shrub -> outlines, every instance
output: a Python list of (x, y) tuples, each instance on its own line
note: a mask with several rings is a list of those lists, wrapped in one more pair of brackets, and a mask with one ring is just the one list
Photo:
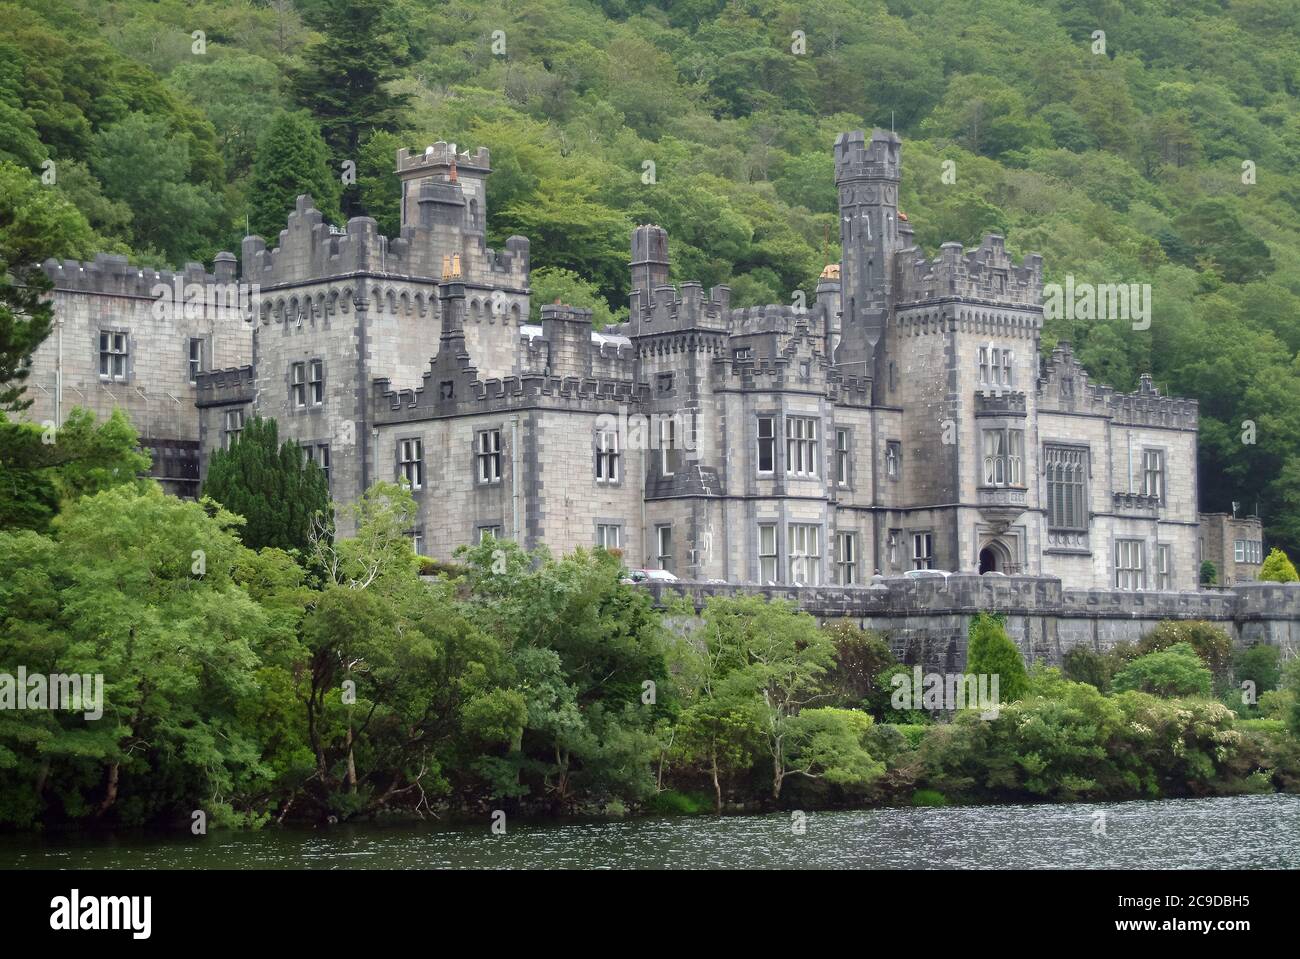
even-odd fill
[(1144, 654), (1164, 650), (1182, 642), (1190, 645), (1211, 672), (1215, 691), (1220, 694), (1228, 688), (1230, 681), (1230, 666), (1233, 654), (1232, 639), (1224, 629), (1205, 621), (1180, 621), (1166, 620), (1159, 623), (1153, 631), (1142, 638), (1137, 647), (1137, 653)]
[(860, 628), (851, 622), (839, 621), (823, 627), (823, 631), (835, 644), (835, 662), (826, 679), (831, 695), (831, 705), (858, 707), (866, 701), (874, 701), (879, 690), (878, 679), (882, 671), (895, 664), (896, 660), (888, 644), (880, 634)]
[(1254, 682), (1257, 695), (1276, 689), (1281, 677), (1279, 650), (1275, 647), (1267, 644), (1257, 644), (1245, 649), (1238, 650), (1234, 658), (1234, 677), (1238, 685), (1243, 681), (1248, 680)]
[(714, 799), (705, 793), (687, 793), (674, 789), (667, 789), (654, 794), (647, 806), (651, 812), (657, 812), (665, 816), (702, 816), (714, 811)]
[(1112, 686), (1116, 692), (1135, 690), (1167, 698), (1186, 696), (1211, 696), (1211, 674), (1190, 644), (1177, 643), (1170, 647), (1138, 657), (1114, 675)]
[(1217, 580), (1217, 569), (1212, 561), (1206, 560), (1201, 563), (1199, 576), (1201, 584), (1208, 586), (1215, 585)]
[(1066, 679), (1076, 682), (1087, 683), (1104, 692), (1109, 686), (1110, 671), (1105, 657), (1091, 648), (1084, 646), (1075, 646), (1064, 655), (1062, 663), (1062, 672)]
[(1265, 559), (1258, 577), (1260, 581), (1285, 582), (1298, 582), (1300, 578), (1294, 566), (1285, 553), (1281, 549), (1273, 548)]
[(966, 672), (978, 675), (999, 676), (999, 691), (1002, 702), (1013, 702), (1023, 697), (1028, 689), (1028, 679), (1023, 660), (1017, 647), (1006, 634), (1002, 621), (993, 615), (981, 612), (973, 618), (970, 624)]
[(931, 789), (919, 789), (914, 792), (911, 798), (911, 805), (915, 807), (943, 807), (949, 805), (949, 801), (941, 792)]

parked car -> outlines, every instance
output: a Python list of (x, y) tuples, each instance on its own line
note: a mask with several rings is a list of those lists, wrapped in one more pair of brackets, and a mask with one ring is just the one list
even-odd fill
[(948, 571), (933, 569), (916, 569), (905, 571), (903, 575), (905, 578), (914, 579), (941, 579), (945, 580), (951, 575)]
[(659, 569), (643, 569), (630, 570), (626, 577), (620, 581), (626, 584), (636, 584), (649, 581), (670, 582), (677, 582), (679, 578), (670, 572)]

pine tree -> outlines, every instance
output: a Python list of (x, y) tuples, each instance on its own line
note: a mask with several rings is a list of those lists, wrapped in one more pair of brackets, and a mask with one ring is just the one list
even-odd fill
[(1286, 582), (1295, 582), (1300, 581), (1300, 576), (1285, 552), (1277, 548), (1273, 548), (1262, 565), (1259, 577), (1259, 581)]
[(255, 417), (244, 429), (230, 450), (218, 450), (213, 455), (203, 492), (232, 512), (244, 517), (246, 522), (239, 535), (245, 545), (256, 550), (265, 547), (306, 550), (314, 518), (320, 513), (328, 521), (332, 513), (325, 475), (314, 462), (305, 462), (302, 450), (294, 440), (279, 444), (277, 423), (273, 420)]
[[(359, 162), (361, 143), (376, 130), (395, 132), (402, 127), (400, 112), (407, 104), (409, 95), (389, 93), (385, 85), (399, 75), (395, 69), (405, 58), (402, 43), (384, 26), (384, 0), (326, 0), (317, 18), (326, 36), (306, 52), (305, 66), (292, 75), (292, 92), (298, 102), (315, 116), (337, 164), (348, 160)], [(351, 211), (356, 203), (356, 188), (350, 189), (345, 207)]]
[(969, 628), (968, 637), (967, 674), (999, 676), (999, 696), (1002, 702), (1014, 702), (1022, 698), (1028, 691), (1028, 678), (1020, 651), (1007, 635), (1003, 623), (998, 617), (985, 613), (980, 613), (973, 618)]
[(259, 142), (250, 190), (249, 223), (251, 232), (273, 241), (285, 227), (287, 215), (294, 210), (297, 196), (305, 193), (311, 195), (316, 206), (330, 222), (341, 220), (339, 205), (341, 182), (331, 169), (328, 149), (315, 122), (306, 114), (299, 112), (283, 112), (276, 118)]

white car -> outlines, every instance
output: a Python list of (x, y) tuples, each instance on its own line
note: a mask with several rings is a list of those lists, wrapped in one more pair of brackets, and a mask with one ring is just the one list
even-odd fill
[(905, 578), (914, 579), (942, 579), (946, 580), (951, 574), (947, 571), (934, 569), (916, 569), (905, 571), (903, 575)]
[(670, 582), (679, 582), (678, 577), (668, 571), (659, 569), (637, 569), (629, 571), (623, 583), (635, 584), (649, 581)]

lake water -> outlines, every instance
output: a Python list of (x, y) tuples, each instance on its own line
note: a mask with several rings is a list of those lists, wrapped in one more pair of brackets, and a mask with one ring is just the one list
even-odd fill
[(791, 814), (721, 817), (683, 817), (547, 823), (508, 822), (505, 835), (492, 835), (487, 819), (482, 826), (404, 825), (400, 826), (346, 825), (319, 830), (273, 829), (247, 833), (215, 832), (205, 837), (128, 834), (88, 837), (0, 836), (0, 868), (236, 869), (679, 868), (789, 868), (860, 869), (921, 868), (1218, 868), (1229, 869), (1300, 868), (1300, 795), (1261, 796), (1080, 805), (989, 806), (820, 812), (807, 814), (803, 834), (795, 833)]

